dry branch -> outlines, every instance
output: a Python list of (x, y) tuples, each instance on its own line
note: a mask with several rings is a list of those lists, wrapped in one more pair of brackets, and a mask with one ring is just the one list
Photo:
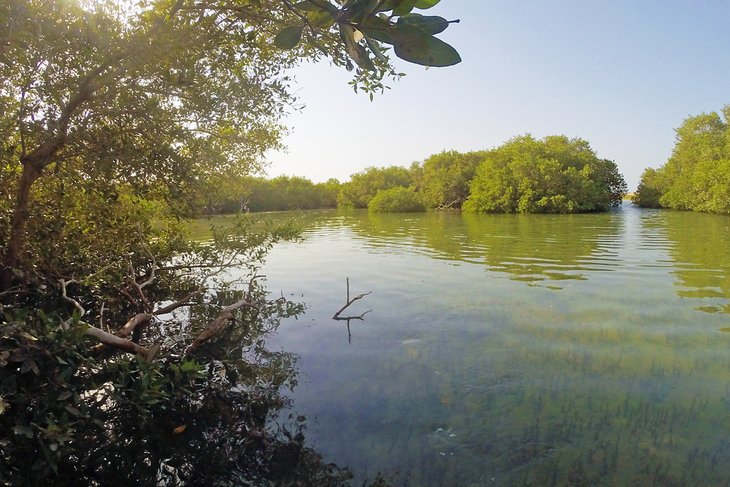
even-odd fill
[(94, 337), (101, 343), (110, 347), (127, 352), (139, 354), (148, 360), (152, 359), (156, 351), (156, 349), (149, 350), (132, 341), (106, 332), (93, 326), (89, 326), (85, 331), (86, 335)]
[(350, 300), (350, 295), (349, 278), (350, 277), (346, 278), (347, 298), (346, 304), (341, 308), (333, 315), (332, 319), (337, 320), (342, 320), (355, 319), (364, 320), (364, 315), (373, 310), (369, 310), (357, 316), (341, 317), (340, 316), (341, 313), (356, 301), (361, 299), (370, 294), (371, 294), (372, 290), (366, 293), (360, 294), (351, 299)]
[(150, 323), (154, 315), (150, 313), (138, 313), (127, 321), (127, 323), (115, 333), (115, 336), (122, 338), (129, 338), (136, 330), (140, 329)]
[(222, 332), (227, 326), (229, 321), (233, 320), (234, 316), (234, 311), (246, 306), (251, 307), (253, 306), (247, 296), (237, 302), (230, 305), (223, 309), (219, 315), (201, 332), (187, 349), (186, 354), (192, 354), (198, 348), (213, 337)]

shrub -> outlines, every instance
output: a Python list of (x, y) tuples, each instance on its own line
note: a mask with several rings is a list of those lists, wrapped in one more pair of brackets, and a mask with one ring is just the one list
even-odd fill
[(369, 211), (384, 213), (395, 213), (418, 212), (425, 211), (425, 207), (421, 202), (417, 193), (411, 189), (402, 187), (397, 187), (379, 191), (370, 201), (368, 205)]

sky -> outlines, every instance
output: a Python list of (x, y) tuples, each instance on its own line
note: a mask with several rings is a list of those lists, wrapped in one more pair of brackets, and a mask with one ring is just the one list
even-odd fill
[(459, 50), (463, 63), (447, 68), (426, 68), (396, 60), (396, 68), (407, 76), (389, 83), (391, 89), (369, 101), (368, 95), (353, 93), (347, 72), (326, 63), (306, 64), (293, 71), (297, 81), (296, 93), (305, 108), (294, 112), (284, 121), (291, 129), (283, 141), (287, 151), (268, 153), (268, 176), (297, 175), (319, 182), (333, 177), (345, 182), (349, 176), (370, 166), (407, 165), (444, 150), (472, 151), (497, 147), (512, 137), (528, 133), (536, 137), (559, 134), (587, 139), (599, 157), (614, 160), (633, 191), (644, 168), (661, 166), (670, 156), (675, 140), (675, 130), (688, 116), (719, 110), (730, 101), (730, 1), (631, 0), (520, 0), (445, 0), (425, 13), (461, 20), (438, 36)]

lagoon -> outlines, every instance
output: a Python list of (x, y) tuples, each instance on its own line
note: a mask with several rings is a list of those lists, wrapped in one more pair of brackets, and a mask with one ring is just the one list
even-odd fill
[[(342, 211), (271, 214), (274, 219), (295, 218), (304, 229), (302, 242), (277, 243), (262, 270), (271, 292), (307, 304), (306, 314), (284, 322), (268, 340), (268, 347), (297, 355), (298, 385), (291, 391), (292, 411), (307, 417), (306, 441), (331, 462), (353, 469), (355, 486), (380, 474), (392, 485), (726, 485), (730, 476), (730, 262), (730, 217), (663, 210), (644, 210), (625, 205), (608, 213), (577, 215), (462, 215), (451, 213), (384, 215)], [(373, 291), (342, 314), (368, 312), (362, 321), (333, 321), (332, 316), (345, 302), (345, 279), (349, 276), (352, 295)]]

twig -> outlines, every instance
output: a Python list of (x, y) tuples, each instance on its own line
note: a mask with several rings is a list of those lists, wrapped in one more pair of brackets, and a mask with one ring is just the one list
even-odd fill
[[(350, 300), (350, 296), (349, 277), (346, 278), (347, 297), (347, 301), (345, 305), (341, 308), (333, 315), (332, 319), (337, 320), (344, 320), (348, 318), (348, 317), (340, 317), (341, 313), (356, 301), (363, 298), (368, 295), (372, 293), (372, 291), (358, 295), (351, 299)], [(351, 318), (363, 320), (364, 315), (373, 310), (369, 310), (364, 313), (358, 316), (349, 317)]]

